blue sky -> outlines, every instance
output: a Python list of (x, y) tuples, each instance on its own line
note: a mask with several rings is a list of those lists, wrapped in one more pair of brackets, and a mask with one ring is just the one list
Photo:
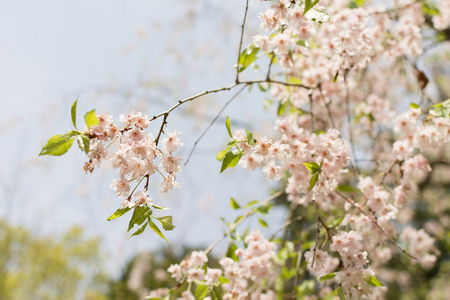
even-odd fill
[[(15, 224), (23, 224), (38, 234), (55, 234), (75, 225), (83, 226), (89, 236), (100, 236), (104, 249), (110, 256), (112, 270), (117, 270), (126, 258), (144, 249), (154, 249), (165, 242), (149, 232), (129, 241), (126, 229), (129, 216), (109, 223), (104, 220), (118, 207), (120, 201), (108, 188), (115, 175), (112, 169), (97, 170), (90, 176), (80, 172), (85, 160), (83, 154), (75, 148), (63, 157), (38, 157), (41, 148), (51, 136), (71, 129), (70, 106), (79, 97), (79, 123), (86, 111), (96, 108), (98, 112), (113, 113), (117, 121), (119, 113), (128, 113), (131, 109), (142, 110), (150, 116), (162, 112), (178, 100), (204, 90), (228, 85), (234, 81), (233, 65), (236, 59), (243, 8), (243, 1), (142, 1), (102, 0), (94, 1), (20, 0), (0, 2), (0, 98), (3, 116), (0, 121), (1, 203), (0, 216)], [(173, 243), (188, 242), (192, 245), (201, 244), (206, 246), (214, 241), (224, 228), (219, 218), (234, 219), (236, 213), (229, 210), (229, 196), (243, 202), (266, 198), (268, 188), (258, 171), (250, 174), (242, 170), (229, 170), (219, 176), (220, 165), (214, 157), (227, 142), (226, 130), (221, 119), (202, 140), (190, 163), (182, 169), (179, 179), (183, 188), (168, 195), (160, 194), (156, 185), (153, 195), (156, 201), (170, 208), (177, 228), (166, 235)], [(185, 145), (180, 154), (186, 157), (195, 140), (223, 105), (234, 94), (224, 93), (204, 98), (175, 112), (169, 118), (169, 130), (179, 129)], [(243, 124), (251, 130), (271, 130), (269, 121), (274, 118), (263, 110), (264, 99), (255, 91), (244, 93), (229, 106), (224, 114), (231, 116), (233, 127)], [(249, 34), (257, 28), (257, 20), (254, 14), (249, 24)], [(282, 211), (274, 215), (278, 223), (282, 222)], [(252, 7), (257, 8), (260, 4), (256, 1)], [(257, 14), (255, 8), (248, 13)], [(159, 121), (152, 128), (159, 128)], [(257, 227), (256, 219), (251, 223)]]

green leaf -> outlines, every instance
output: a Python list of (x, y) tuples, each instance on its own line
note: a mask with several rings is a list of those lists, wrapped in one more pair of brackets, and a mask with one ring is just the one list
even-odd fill
[(297, 299), (300, 299), (305, 296), (309, 294), (313, 294), (315, 290), (315, 281), (311, 280), (304, 280), (302, 284), (298, 286), (297, 287)]
[(228, 116), (226, 118), (226, 122), (225, 122), (228, 133), (230, 137), (230, 138), (234, 139), (233, 138), (230, 125), (230, 120)]
[(78, 97), (73, 104), (71, 108), (71, 116), (72, 122), (76, 130), (77, 127), (76, 126), (76, 113), (77, 105)]
[(230, 282), (231, 281), (227, 278), (223, 276), (220, 276), (218, 279), (221, 284), (226, 284)]
[(431, 3), (423, 2), (422, 5), (422, 12), (427, 15), (432, 16), (438, 15), (439, 14), (439, 10), (435, 5)]
[(327, 226), (330, 228), (334, 228), (336, 227), (343, 221), (344, 217), (343, 215), (342, 217), (338, 217), (334, 218), (329, 222), (328, 222)]
[(88, 136), (84, 134), (81, 134), (77, 139), (78, 144), (79, 148), (87, 154), (89, 152), (90, 148), (90, 140)]
[(258, 200), (254, 200), (250, 202), (245, 205), (244, 208), (247, 208), (254, 205), (255, 204), (259, 202)]
[(163, 216), (155, 219), (159, 220), (162, 225), (164, 230), (169, 231), (173, 230), (175, 227), (172, 222), (173, 222), (172, 217), (173, 216)]
[(255, 139), (253, 137), (253, 133), (246, 129), (245, 129), (247, 136), (247, 141), (248, 145), (254, 145), (255, 143)]
[(325, 275), (321, 277), (320, 276), (319, 282), (321, 282), (335, 277), (336, 275), (335, 273), (331, 273), (326, 275)]
[(218, 288), (219, 287), (213, 286), (213, 289), (211, 294), (212, 300), (221, 300), (222, 298), (221, 293)]
[(353, 192), (357, 192), (360, 191), (356, 188), (352, 186), (348, 185), (338, 185), (336, 189), (336, 191), (343, 192), (347, 192), (351, 193)]
[(289, 49), (288, 54), (288, 55), (290, 59), (294, 66), (295, 63), (293, 57), (293, 55), (291, 49)]
[(384, 286), (377, 278), (371, 275), (365, 275), (363, 279), (369, 284), (376, 287), (383, 286)]
[(143, 206), (143, 207), (138, 206), (136, 207), (135, 208), (133, 214), (129, 223), (129, 226), (127, 231), (129, 231), (133, 228), (135, 224), (140, 225), (144, 222), (146, 218), (152, 214), (152, 210), (147, 206)]
[(243, 50), (241, 54), (240, 55), (238, 64), (237, 69), (238, 67), (238, 72), (242, 72), (243, 71), (252, 63), (257, 59), (257, 55), (260, 49), (253, 44), (250, 45), (250, 46)]
[(296, 44), (304, 47), (308, 48), (309, 46), (308, 42), (306, 42), (300, 39), (300, 40), (297, 41)]
[(304, 5), (305, 5), (304, 9), (303, 14), (304, 15), (316, 5), (319, 1), (320, 0), (316, 0), (310, 1), (312, 0), (306, 0)]
[(320, 167), (319, 164), (318, 164), (314, 162), (310, 163), (303, 163), (306, 168), (312, 173), (309, 174), (313, 174), (316, 173), (320, 171)]
[(410, 103), (409, 107), (410, 105), (410, 108), (417, 109), (421, 107), (417, 104), (415, 103), (414, 103)]
[(282, 101), (280, 101), (278, 106), (277, 113), (278, 116), (282, 115), (285, 111), (287, 106), (287, 102), (286, 100), (283, 104)]
[(195, 293), (195, 299), (199, 299), (200, 300), (204, 299), (207, 294), (209, 290), (209, 286), (207, 285), (201, 284), (197, 284), (197, 287)]
[(236, 250), (238, 249), (235, 243), (231, 242), (229, 245), (229, 246), (226, 253), (226, 257), (228, 257), (234, 260), (234, 261), (238, 261), (238, 258), (236, 254), (235, 253)]
[(352, 0), (349, 4), (349, 8), (353, 9), (358, 8), (364, 5), (365, 1), (366, 0)]
[(61, 135), (56, 135), (49, 139), (47, 143), (43, 148), (40, 153), (39, 156), (45, 155), (49, 155), (58, 156), (65, 154), (71, 147), (76, 136), (80, 135), (80, 133), (76, 131), (70, 131), (65, 134)]
[(339, 72), (338, 70), (333, 78), (332, 82), (335, 83), (336, 83), (338, 78)]
[(218, 153), (216, 157), (218, 161), (222, 161), (222, 160), (226, 154), (237, 142), (238, 141), (231, 141), (230, 143), (229, 141), (227, 148), (225, 148), (225, 149)]
[(156, 209), (162, 210), (166, 210), (169, 209), (169, 208), (153, 204), (151, 204), (152, 207)]
[(268, 224), (265, 222), (266, 221), (261, 218), (258, 218), (258, 221), (260, 225), (264, 227), (268, 227)]
[(337, 293), (338, 295), (341, 300), (346, 300), (345, 294), (342, 285), (337, 291)]
[(145, 223), (145, 224), (133, 233), (130, 237), (139, 235), (143, 233), (148, 224), (148, 222)]
[(259, 90), (263, 92), (266, 92), (268, 89), (268, 87), (264, 87), (261, 83), (258, 83)]
[(115, 211), (107, 220), (108, 221), (110, 221), (119, 217), (123, 215), (132, 209), (132, 208), (127, 207), (125, 208), (120, 208)]
[(313, 174), (310, 180), (309, 187), (309, 191), (311, 191), (315, 185), (318, 179), (319, 175), (319, 173), (314, 173), (316, 174)]
[(149, 216), (149, 219), (148, 217), (150, 228), (162, 238), (168, 242), (170, 243), (170, 241), (168, 241), (161, 231), (157, 226), (156, 224), (152, 222), (152, 221)]
[(316, 131), (315, 129), (315, 134), (318, 136), (322, 134), (326, 134), (326, 132), (322, 130), (318, 129)]
[(236, 166), (242, 156), (242, 152), (236, 150), (234, 151), (228, 152), (224, 157), (221, 168), (220, 173), (221, 173), (228, 168), (231, 168)]
[(273, 203), (269, 203), (262, 205), (256, 208), (255, 207), (255, 212), (265, 215), (267, 215), (270, 210), (274, 205)]
[(230, 205), (232, 209), (237, 210), (235, 209), (240, 209), (241, 207), (235, 200), (232, 196), (230, 199)]
[(313, 9), (311, 9), (303, 16), (306, 17), (306, 18), (319, 23), (327, 22), (330, 20), (330, 16), (325, 12)]
[(84, 117), (86, 125), (87, 125), (88, 129), (92, 129), (90, 128), (99, 124), (99, 122), (94, 109), (86, 113)]

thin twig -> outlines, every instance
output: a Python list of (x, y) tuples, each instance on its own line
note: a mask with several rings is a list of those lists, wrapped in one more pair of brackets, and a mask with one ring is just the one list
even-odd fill
[(287, 221), (277, 230), (273, 233), (270, 239), (274, 239), (276, 235), (280, 232), (284, 230), (288, 227), (293, 223), (297, 221), (300, 221), (304, 219), (304, 216), (298, 216), (294, 218)]
[(178, 102), (166, 111), (156, 115), (149, 119), (150, 122), (163, 116), (168, 115), (174, 110), (184, 103), (191, 101), (206, 95), (223, 91), (228, 91), (239, 85), (249, 85), (261, 83), (273, 83), (282, 85), (287, 86), (297, 87), (307, 89), (314, 89), (317, 87), (304, 86), (306, 85), (274, 80), (261, 79), (257, 80), (251, 80), (238, 82), (228, 86), (210, 90), (207, 90), (197, 94), (178, 101)]
[(389, 170), (384, 171), (382, 174), (382, 176), (379, 182), (379, 185), (383, 184), (384, 181), (386, 177), (392, 170), (394, 166), (398, 163), (400, 162), (398, 160), (394, 160), (390, 165), (388, 169)]
[(208, 126), (194, 143), (194, 144), (190, 152), (184, 165), (187, 165), (196, 147), (199, 142), (212, 126), (217, 120), (225, 109), (248, 85), (244, 85), (239, 91), (228, 100), (220, 110), (218, 113)]
[(354, 171), (358, 177), (359, 173), (356, 167), (355, 156), (356, 158), (356, 152), (354, 143), (353, 134), (351, 127), (351, 122), (350, 106), (350, 102), (349, 97), (350, 99), (350, 94), (347, 79), (347, 74), (348, 70), (347, 69), (344, 75), (344, 81), (346, 93), (345, 99), (347, 119), (347, 126), (350, 143), (351, 149), (353, 154), (352, 157), (352, 167)]
[(330, 104), (326, 102), (321, 88), (321, 86), (319, 83), (318, 88), (319, 92), (321, 96), (321, 98), (326, 108), (329, 119), (332, 126), (332, 128), (336, 128), (333, 116), (332, 117), (331, 111), (329, 105)]
[(389, 235), (385, 232), (373, 217), (368, 214), (361, 208), (357, 206), (350, 200), (344, 195), (337, 191), (334, 192), (337, 194), (350, 204), (356, 209), (369, 218), (377, 227), (389, 240), (392, 243), (405, 254), (415, 260), (417, 260), (417, 258), (412, 255), (405, 250)]
[(315, 267), (314, 266), (315, 259), (316, 255), (316, 252), (318, 244), (320, 237), (320, 219), (318, 214), (316, 201), (314, 199), (312, 200), (314, 205), (316, 218), (317, 228), (317, 236), (315, 245), (313, 249), (313, 257), (311, 265), (311, 268)]
[[(207, 254), (212, 251), (213, 248), (215, 247), (226, 237), (233, 231), (249, 217), (254, 214), (255, 214), (255, 210), (251, 210), (248, 212), (236, 222), (231, 225), (229, 229), (225, 232), (215, 241), (205, 250), (205, 254)], [(284, 190), (280, 190), (269, 197), (263, 201), (263, 205), (268, 203), (272, 201), (280, 196), (286, 192)]]
[(236, 78), (235, 83), (238, 84), (239, 82), (239, 63), (242, 46), (243, 41), (244, 31), (247, 15), (248, 10), (248, 6), (249, 0), (247, 0), (245, 10), (244, 17), (241, 28), (241, 34), (240, 38), (238, 54), (237, 59)]
[(268, 81), (272, 80), (270, 79), (271, 67), (272, 67), (275, 56), (275, 54), (273, 53), (271, 53), (271, 58), (268, 68), (267, 77), (266, 75), (266, 80)]
[(309, 93), (309, 97), (311, 110), (311, 132), (314, 132), (315, 131), (314, 126), (314, 121), (313, 104), (313, 100), (312, 95), (313, 94)]
[(161, 136), (161, 135), (164, 131), (164, 127), (167, 123), (167, 121), (166, 121), (169, 114), (170, 113), (165, 113), (164, 116), (160, 129), (157, 136), (155, 140), (155, 144), (157, 147)]

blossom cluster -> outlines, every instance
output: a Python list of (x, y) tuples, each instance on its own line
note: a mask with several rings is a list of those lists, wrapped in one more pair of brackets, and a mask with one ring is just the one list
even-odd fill
[[(203, 251), (196, 251), (192, 252), (189, 258), (184, 260), (179, 264), (173, 264), (168, 268), (168, 272), (179, 282), (185, 281), (199, 283), (211, 286), (221, 285), (224, 292), (222, 299), (233, 299), (242, 300), (249, 299), (250, 295), (248, 290), (250, 282), (260, 286), (257, 291), (251, 294), (251, 299), (272, 300), (276, 299), (274, 292), (264, 288), (265, 279), (269, 278), (274, 266), (273, 259), (276, 253), (276, 244), (265, 239), (257, 229), (247, 235), (244, 240), (246, 247), (236, 249), (235, 254), (238, 260), (227, 257), (220, 259), (221, 269), (205, 267), (205, 265), (208, 261), (207, 254)], [(189, 290), (182, 293), (180, 300), (191, 300), (195, 299)], [(158, 293), (161, 291), (153, 291), (150, 295), (164, 296)], [(203, 299), (210, 299), (210, 297), (206, 297)]]
[[(101, 166), (102, 161), (108, 161), (117, 172), (120, 178), (114, 179), (110, 187), (116, 195), (124, 199), (121, 204), (121, 208), (130, 208), (136, 206), (148, 206), (153, 204), (153, 199), (148, 196), (148, 182), (151, 175), (158, 173), (163, 177), (161, 184), (161, 192), (166, 192), (180, 186), (176, 179), (176, 173), (180, 172), (180, 165), (182, 157), (173, 154), (183, 144), (178, 137), (180, 133), (177, 129), (161, 140), (162, 147), (158, 147), (157, 141), (151, 133), (146, 134), (145, 130), (149, 125), (148, 117), (139, 112), (132, 112), (128, 116), (121, 115), (120, 120), (125, 126), (120, 131), (115, 123), (111, 115), (97, 114), (98, 125), (91, 127), (88, 133), (91, 141), (90, 149), (87, 155), (89, 160), (82, 169), (86, 172), (92, 172), (95, 167)], [(145, 179), (148, 181), (142, 190), (136, 191), (137, 186)], [(130, 183), (134, 181), (138, 182), (136, 188), (131, 192)], [(109, 147), (114, 144), (115, 151), (108, 152)], [(134, 193), (135, 200), (131, 201)]]
[[(316, 134), (304, 129), (294, 114), (276, 120), (275, 130), (280, 134), (279, 140), (273, 141), (266, 137), (258, 138), (254, 145), (250, 145), (246, 142), (242, 142), (238, 146), (244, 153), (240, 163), (245, 170), (253, 170), (260, 165), (268, 180), (281, 181), (284, 171), (288, 173), (286, 191), (289, 201), (306, 206), (314, 199), (321, 203), (337, 187), (339, 175), (346, 172), (346, 168), (350, 160), (350, 150), (340, 137), (339, 132), (335, 129), (330, 129), (326, 133)], [(315, 163), (321, 165), (321, 174), (311, 190), (310, 184), (310, 171), (305, 167), (304, 163)], [(244, 139), (244, 131), (240, 130), (235, 132), (233, 138), (240, 141)]]

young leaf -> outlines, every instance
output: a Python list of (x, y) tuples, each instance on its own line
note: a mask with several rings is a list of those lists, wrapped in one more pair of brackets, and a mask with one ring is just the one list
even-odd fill
[(296, 43), (298, 45), (308, 48), (309, 46), (308, 42), (302, 41), (304, 40), (299, 39)]
[(277, 115), (280, 116), (284, 113), (287, 105), (287, 101), (286, 100), (283, 104), (282, 101), (280, 101), (278, 107), (277, 111)]
[(235, 200), (234, 198), (230, 198), (230, 205), (232, 209), (240, 209), (241, 207)]
[(315, 183), (316, 183), (318, 179), (319, 173), (314, 173), (316, 174), (313, 174), (310, 180), (309, 187), (309, 191), (311, 191), (315, 185)]
[(164, 230), (169, 231), (173, 230), (175, 227), (172, 222), (172, 216), (163, 216), (155, 219), (159, 220), (162, 225)]
[(265, 204), (260, 206), (256, 208), (255, 207), (255, 212), (265, 215), (267, 215), (270, 210), (273, 206), (275, 204), (271, 203), (267, 203), (269, 204)]
[(144, 222), (146, 218), (152, 214), (152, 210), (147, 206), (141, 207), (137, 206), (139, 207), (135, 207), (132, 217), (129, 223), (129, 226), (127, 231), (129, 231), (133, 228), (135, 224), (140, 225)]
[(302, 284), (298, 286), (297, 287), (297, 299), (302, 299), (302, 297), (306, 296), (306, 295), (314, 293), (315, 287), (315, 281), (311, 280), (304, 280)]
[(234, 139), (233, 138), (231, 131), (230, 124), (230, 120), (228, 116), (227, 116), (225, 124), (226, 124), (226, 126), (228, 133), (230, 137), (230, 138)]
[(311, 9), (303, 16), (306, 17), (306, 18), (319, 23), (327, 22), (330, 20), (330, 16), (326, 13), (325, 12), (313, 9)]
[(414, 103), (410, 103), (410, 108), (417, 109), (421, 107), (417, 104), (415, 103)]
[(220, 172), (221, 173), (228, 168), (235, 167), (239, 161), (242, 155), (242, 152), (236, 151), (229, 152), (225, 155), (223, 160)]
[(439, 13), (439, 9), (433, 4), (425, 2), (426, 3), (422, 3), (422, 12), (430, 16), (438, 15)]
[(132, 209), (132, 208), (127, 207), (125, 208), (120, 208), (115, 211), (107, 220), (108, 221), (110, 221), (119, 217), (123, 215)]
[(344, 217), (343, 215), (342, 217), (338, 217), (334, 218), (326, 224), (330, 228), (334, 228), (336, 227), (343, 221)]
[(318, 164), (314, 162), (312, 163), (303, 163), (306, 168), (311, 172), (311, 174), (317, 173), (320, 169), (320, 168), (319, 164)]
[(207, 285), (201, 284), (197, 284), (197, 287), (195, 293), (195, 299), (197, 299), (201, 300), (205, 298), (209, 290), (209, 286)]
[(349, 193), (353, 192), (357, 192), (360, 191), (356, 188), (352, 186), (348, 185), (338, 185), (336, 189), (336, 191), (343, 192), (349, 192)]
[(231, 281), (227, 278), (222, 276), (221, 275), (218, 279), (221, 284), (225, 284), (230, 282)]
[(258, 218), (258, 221), (260, 225), (264, 227), (268, 227), (268, 224), (265, 222), (266, 221), (261, 218)]
[(368, 276), (364, 276), (364, 281), (365, 281), (369, 284), (376, 287), (383, 286), (384, 286), (377, 278), (371, 275), (366, 275)]
[(85, 114), (84, 118), (88, 129), (92, 129), (90, 128), (99, 124), (99, 122), (94, 109)]
[(76, 124), (76, 113), (77, 105), (78, 97), (73, 104), (71, 108), (71, 116), (72, 122), (74, 126), (75, 129), (77, 129)]
[(259, 202), (258, 200), (254, 200), (250, 202), (245, 205), (244, 208), (247, 208)]
[(304, 15), (316, 5), (319, 1), (320, 0), (316, 0), (310, 1), (312, 0), (306, 0), (304, 5), (305, 5), (304, 9), (303, 14)]
[(81, 134), (77, 139), (78, 144), (79, 148), (87, 154), (89, 152), (90, 148), (90, 140), (88, 136), (84, 134)]
[(333, 78), (332, 82), (335, 83), (336, 83), (338, 78), (339, 72), (338, 70)]
[(71, 147), (73, 143), (75, 137), (79, 135), (79, 133), (75, 131), (69, 131), (68, 133), (61, 135), (56, 135), (49, 139), (47, 143), (43, 148), (40, 153), (39, 156), (45, 155), (49, 155), (58, 156), (65, 154)]
[(234, 260), (234, 261), (238, 261), (238, 258), (235, 252), (237, 249), (237, 247), (235, 243), (231, 242), (227, 250), (226, 257), (228, 257)]
[(240, 54), (239, 61), (237, 68), (238, 68), (238, 72), (242, 72), (243, 71), (252, 63), (257, 59), (257, 55), (260, 49), (254, 45), (252, 43), (250, 46), (243, 50), (244, 51)]
[(246, 129), (245, 129), (247, 136), (247, 141), (248, 145), (254, 145), (255, 143), (255, 139), (253, 137), (253, 133)]
[(148, 222), (145, 222), (145, 224), (133, 233), (130, 237), (139, 235), (143, 233), (145, 229), (148, 224)]
[(149, 222), (150, 228), (162, 238), (168, 242), (170, 243), (171, 242), (167, 240), (155, 223), (153, 223), (151, 219), (149, 218), (151, 217), (148, 218)]
[(335, 273), (331, 273), (326, 275), (325, 275), (321, 277), (320, 276), (319, 282), (321, 282), (335, 277), (336, 275)]
[(346, 300), (345, 294), (343, 290), (343, 289), (342, 285), (337, 291), (337, 293), (340, 299), (342, 300)]
[(162, 210), (166, 210), (169, 209), (169, 208), (153, 204), (151, 204), (153, 208)]
[(228, 151), (238, 142), (235, 141), (233, 141), (229, 143), (228, 144), (227, 148), (226, 148), (217, 154), (216, 158), (218, 159), (216, 160), (222, 161), (222, 160)]
[(349, 8), (353, 9), (361, 7), (363, 4), (364, 6), (365, 0), (352, 0), (349, 5)]

